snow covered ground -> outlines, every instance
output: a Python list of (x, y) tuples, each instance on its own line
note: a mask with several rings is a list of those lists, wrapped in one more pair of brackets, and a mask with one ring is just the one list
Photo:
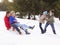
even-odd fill
[[(55, 26), (56, 32), (58, 34), (54, 35), (50, 26), (47, 27), (47, 32), (45, 34), (41, 34), (41, 32), (39, 28), (39, 22), (35, 20), (34, 22), (34, 20), (22, 19), (17, 18), (17, 19), (20, 23), (25, 24), (32, 26), (35, 25), (35, 28), (32, 30), (28, 29), (28, 30), (31, 34), (30, 35), (26, 35), (23, 30), (21, 30), (23, 34), (21, 35), (20, 35), (15, 31), (9, 30), (11, 31), (6, 30), (6, 28), (4, 24), (4, 20), (5, 12), (0, 11), (0, 45), (60, 45), (60, 20), (59, 22), (58, 18), (54, 18), (55, 20), (55, 24), (54, 22)], [(45, 23), (44, 25), (43, 23), (43, 29), (44, 27)]]

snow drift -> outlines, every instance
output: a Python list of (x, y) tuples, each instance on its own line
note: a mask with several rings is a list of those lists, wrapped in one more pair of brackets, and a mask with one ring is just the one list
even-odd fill
[[(4, 21), (5, 11), (0, 11), (0, 45), (60, 45), (60, 22), (58, 18), (55, 18), (55, 24), (54, 22), (56, 33), (58, 34), (54, 35), (50, 26), (47, 27), (47, 32), (45, 34), (41, 34), (41, 32), (39, 28), (39, 22), (35, 20), (21, 19), (17, 18), (17, 19), (20, 23), (25, 24), (32, 26), (35, 25), (35, 28), (32, 30), (28, 29), (28, 30), (31, 34), (30, 35), (26, 35), (23, 30), (21, 30), (23, 34), (21, 35), (20, 35), (15, 31), (9, 30), (11, 31), (6, 30), (6, 28), (4, 24)], [(43, 23), (43, 29), (44, 27), (45, 23), (44, 25)]]

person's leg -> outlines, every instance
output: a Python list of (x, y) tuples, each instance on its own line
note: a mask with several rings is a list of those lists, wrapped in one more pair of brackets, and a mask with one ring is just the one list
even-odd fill
[(12, 31), (16, 30), (14, 29), (16, 28), (12, 27)]
[(24, 24), (16, 23), (15, 26), (16, 24), (18, 28), (19, 27), (24, 30), (26, 34), (31, 34), (27, 31), (28, 27), (28, 26)]
[(45, 33), (43, 32), (42, 23), (39, 23), (39, 26), (41, 30), (41, 33)]
[(11, 26), (8, 26), (6, 27), (8, 31), (9, 30), (11, 29)]
[(15, 31), (19, 32), (20, 35), (21, 33), (21, 32), (18, 27), (14, 24), (10, 25), (12, 26), (17, 30)]
[(20, 27), (20, 29), (25, 30), (23, 28), (23, 24), (17, 23), (14, 24), (18, 27)]
[(7, 28), (8, 31), (10, 28)]
[(15, 23), (15, 25), (16, 25), (25, 31), (26, 34), (31, 34), (26, 30), (30, 27), (25, 24)]
[(55, 28), (54, 27), (54, 23), (49, 24), (51, 25), (52, 29), (54, 34), (56, 34)]
[(27, 26), (31, 29), (32, 29), (36, 26), (35, 25), (33, 26)]
[(24, 24), (22, 24), (22, 27), (26, 34), (31, 34), (26, 30), (28, 30), (28, 26)]
[(49, 24), (47, 22), (44, 29), (44, 32), (46, 32), (46, 28), (47, 28)]
[(28, 29), (28, 28), (32, 29), (36, 26), (35, 25), (32, 27), (25, 24), (16, 23), (14, 24), (18, 26), (16, 27), (19, 27), (24, 30), (24, 29)]
[(17, 23), (14, 24), (18, 27), (20, 27), (21, 25), (23, 24), (21, 24), (17, 22)]
[(25, 32), (26, 34), (30, 34), (27, 30), (26, 28)]

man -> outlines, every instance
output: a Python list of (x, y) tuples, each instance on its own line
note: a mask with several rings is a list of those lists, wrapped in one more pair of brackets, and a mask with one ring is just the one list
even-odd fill
[(53, 19), (54, 15), (54, 10), (50, 10), (49, 13), (46, 18), (47, 22), (45, 26), (44, 32), (46, 32), (46, 28), (49, 26), (47, 25), (51, 25), (53, 33), (56, 34), (54, 26), (54, 17)]

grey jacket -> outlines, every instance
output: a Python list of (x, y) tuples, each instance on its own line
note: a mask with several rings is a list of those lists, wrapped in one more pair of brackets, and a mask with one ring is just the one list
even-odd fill
[(46, 22), (50, 24), (54, 22), (54, 15), (52, 15), (50, 16), (49, 14), (47, 18), (49, 19), (45, 19), (48, 21)]

